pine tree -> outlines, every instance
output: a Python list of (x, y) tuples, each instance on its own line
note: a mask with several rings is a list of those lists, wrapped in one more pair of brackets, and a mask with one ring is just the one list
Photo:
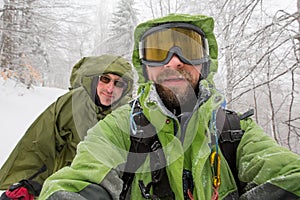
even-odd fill
[(110, 37), (109, 44), (110, 48), (109, 51), (112, 52), (122, 55), (128, 58), (130, 58), (133, 45), (133, 35), (134, 29), (138, 22), (138, 17), (137, 19), (138, 11), (134, 8), (135, 2), (135, 0), (120, 0), (117, 7), (117, 11), (113, 14), (112, 19), (110, 23)]

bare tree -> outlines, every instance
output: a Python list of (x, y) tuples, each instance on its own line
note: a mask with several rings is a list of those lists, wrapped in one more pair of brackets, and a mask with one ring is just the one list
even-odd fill
[(219, 72), (227, 77), (218, 86), (226, 85), (220, 88), (226, 94), (227, 104), (228, 108), (243, 112), (250, 107), (255, 107), (255, 118), (272, 137), (279, 143), (287, 147), (296, 152), (300, 153), (299, 139), (299, 109), (295, 106), (299, 104), (299, 83), (295, 82), (299, 77), (299, 28), (296, 26), (299, 21), (299, 12), (291, 14), (280, 9), (275, 15), (267, 14), (262, 0), (251, 1), (223, 0), (219, 1), (211, 0), (197, 6), (198, 5), (194, 4), (193, 12), (206, 14), (214, 16), (216, 24), (215, 29), (219, 45)]
[(148, 18), (154, 18), (163, 16), (167, 15), (171, 13), (181, 13), (187, 11), (187, 10), (191, 5), (191, 0), (150, 0), (148, 1), (143, 1), (144, 6), (146, 6), (149, 10), (150, 8), (151, 14), (153, 16), (148, 16)]

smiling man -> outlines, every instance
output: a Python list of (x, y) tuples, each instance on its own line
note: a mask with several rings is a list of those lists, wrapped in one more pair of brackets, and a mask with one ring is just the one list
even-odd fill
[(126, 90), (128, 86), (128, 85), (125, 79), (124, 81), (119, 75), (108, 73), (99, 76), (98, 84), (96, 89), (97, 91), (97, 95), (99, 99), (99, 103), (103, 105), (104, 106), (110, 106), (115, 102), (119, 100), (123, 94), (124, 90)]
[(33, 123), (28, 129), (0, 170), (0, 189), (4, 190), (9, 188), (0, 198), (3, 199), (33, 198), (38, 196), (43, 183), (46, 178), (61, 168), (70, 165), (76, 153), (77, 145), (87, 135), (87, 130), (95, 125), (99, 120), (103, 120), (113, 110), (128, 102), (130, 98), (133, 85), (133, 71), (132, 66), (127, 60), (122, 57), (113, 55), (102, 55), (81, 58), (73, 68), (70, 80), (71, 88), (69, 92), (61, 96), (44, 111)]
[[(40, 198), (52, 200), (59, 199), (91, 199), (95, 200), (106, 199), (139, 199), (175, 199), (186, 200), (249, 199), (253, 200), (266, 199), (278, 200), (285, 199), (300, 199), (300, 157), (279, 145), (270, 137), (250, 118), (237, 116), (237, 124), (242, 128), (238, 131), (243, 136), (236, 150), (232, 156), (236, 155), (236, 160), (233, 164), (238, 172), (234, 174), (223, 154), (217, 141), (220, 131), (216, 124), (225, 122), (216, 119), (216, 112), (223, 111), (222, 106), (224, 98), (214, 86), (212, 78), (218, 67), (218, 49), (216, 40), (213, 33), (214, 21), (212, 17), (201, 15), (172, 14), (161, 18), (150, 20), (137, 26), (135, 30), (135, 42), (133, 54), (133, 63), (139, 73), (139, 83), (138, 96), (128, 105), (121, 107), (113, 112), (89, 130), (86, 138), (78, 145), (78, 152), (70, 167), (66, 167), (51, 176), (46, 180)], [(232, 138), (228, 142), (234, 142), (236, 132), (230, 130)], [(238, 188), (240, 182), (243, 187)]]

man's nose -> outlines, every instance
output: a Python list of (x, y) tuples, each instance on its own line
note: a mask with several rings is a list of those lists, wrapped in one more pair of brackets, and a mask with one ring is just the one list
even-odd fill
[(106, 88), (108, 92), (113, 92), (115, 85), (114, 86), (114, 81), (110, 81), (107, 85), (106, 83)]
[(184, 64), (178, 57), (177, 55), (173, 55), (173, 56), (170, 60), (165, 66), (164, 64), (164, 67), (169, 68), (177, 69), (178, 68), (182, 68)]

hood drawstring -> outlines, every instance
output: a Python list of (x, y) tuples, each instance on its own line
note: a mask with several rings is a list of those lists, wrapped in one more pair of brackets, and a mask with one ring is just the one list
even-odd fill
[(211, 152), (210, 161), (211, 166), (213, 175), (213, 190), (212, 200), (218, 200), (219, 195), (218, 190), (220, 186), (221, 182), (220, 173), (221, 168), (220, 166), (221, 162), (219, 153), (218, 136), (219, 135), (218, 131), (219, 131), (216, 126), (216, 112), (215, 109), (212, 113), (212, 118), (210, 124), (211, 137), (215, 144), (215, 149), (213, 148), (211, 148)]

